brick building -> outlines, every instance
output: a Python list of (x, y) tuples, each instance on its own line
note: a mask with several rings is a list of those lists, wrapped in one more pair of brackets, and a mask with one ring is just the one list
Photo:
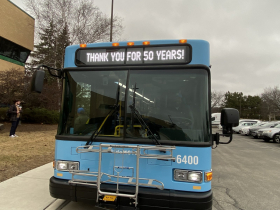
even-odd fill
[(7, 70), (13, 68), (19, 68), (24, 70), (24, 65), (30, 53), (33, 49), (34, 45), (34, 31), (35, 19), (29, 15), (24, 11), (8, 0), (0, 0), (0, 12), (1, 16), (0, 21), (0, 71)]

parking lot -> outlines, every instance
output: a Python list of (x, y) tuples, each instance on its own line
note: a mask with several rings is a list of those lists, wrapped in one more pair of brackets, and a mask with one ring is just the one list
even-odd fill
[[(213, 202), (213, 210), (279, 210), (280, 202), (279, 194), (280, 196), (280, 144), (271, 142), (269, 144), (261, 139), (255, 139), (250, 136), (243, 136), (239, 134), (234, 134), (234, 140), (228, 145), (220, 145), (215, 149), (213, 151), (213, 157), (212, 161), (213, 167), (213, 176), (212, 187), (214, 195)], [(64, 203), (61, 199), (60, 203), (56, 203), (57, 206), (62, 205), (64, 210), (69, 210), (77, 208), (82, 209), (92, 209), (92, 205), (89, 203), (72, 203), (74, 202)], [(227, 137), (220, 140), (228, 141)], [(216, 130), (215, 132), (220, 132), (222, 131)]]
[(215, 149), (213, 151), (212, 168), (213, 166), (213, 179), (212, 186), (214, 194), (213, 209), (222, 210), (240, 209), (245, 210), (276, 210), (280, 209), (280, 176), (280, 143), (266, 142), (261, 139), (255, 139), (251, 136), (243, 136), (239, 134), (234, 134), (233, 141), (228, 145), (220, 145)]
[[(255, 139), (250, 136), (243, 136), (239, 134), (234, 134), (233, 141), (228, 145), (220, 145), (213, 151), (212, 162), (213, 176), (212, 187), (214, 196), (213, 199), (213, 210), (279, 210), (280, 202), (279, 196), (280, 194), (280, 180), (279, 176), (280, 172), (280, 144), (271, 142), (267, 143), (261, 139)], [(81, 209), (85, 210), (90, 209), (98, 210), (90, 203), (78, 203), (52, 198), (49, 194), (48, 186), (49, 180), (53, 173), (52, 162), (43, 166), (20, 175), (1, 183), (0, 188), (0, 209), (37, 209), (54, 210), (61, 209), (66, 210)], [(227, 141), (227, 138), (221, 140)]]

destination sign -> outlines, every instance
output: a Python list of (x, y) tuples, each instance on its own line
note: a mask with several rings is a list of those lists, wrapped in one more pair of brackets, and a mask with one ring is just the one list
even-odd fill
[(189, 63), (191, 60), (191, 49), (190, 45), (178, 45), (172, 46), (157, 46), (133, 47), (103, 48), (88, 48), (78, 49), (76, 53), (76, 66), (85, 66), (124, 65), (130, 65), (153, 64), (178, 64)]

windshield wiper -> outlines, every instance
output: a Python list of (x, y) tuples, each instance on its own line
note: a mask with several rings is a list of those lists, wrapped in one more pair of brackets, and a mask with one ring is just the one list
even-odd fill
[(104, 120), (98, 129), (96, 130), (95, 131), (91, 136), (87, 142), (86, 145), (90, 145), (88, 144), (92, 145), (91, 144), (96, 138), (99, 134), (103, 126), (109, 117), (116, 112), (119, 106), (119, 104), (115, 104), (113, 107), (114, 109), (109, 111), (109, 112)]
[(135, 82), (135, 87), (132, 89), (134, 90), (133, 95), (133, 104), (129, 106), (132, 112), (131, 121), (131, 126), (133, 130), (134, 128), (134, 115), (137, 118), (142, 127), (146, 128), (151, 135), (155, 141), (155, 142), (157, 145), (161, 145), (158, 141), (158, 139), (157, 138), (149, 128), (147, 124), (146, 124), (144, 120), (137, 109), (135, 107), (135, 101), (136, 93), (136, 89), (140, 89), (138, 88), (136, 88), (136, 84)]
[(112, 110), (110, 110), (107, 115), (106, 117), (98, 129), (93, 132), (93, 133), (89, 139), (86, 144), (87, 145), (91, 144), (96, 138), (99, 134), (103, 126), (109, 117), (116, 112), (119, 106), (120, 89), (119, 82), (118, 85), (116, 92), (116, 99), (115, 103), (112, 108), (114, 109)]
[(144, 120), (137, 109), (132, 105), (129, 106), (135, 116), (138, 120), (142, 127), (146, 128), (149, 133), (150, 133), (154, 140), (157, 145), (161, 145), (158, 140), (157, 138), (149, 128), (147, 124), (146, 124)]
[(169, 114), (168, 116), (171, 122), (171, 128), (175, 127), (176, 125), (172, 120)]

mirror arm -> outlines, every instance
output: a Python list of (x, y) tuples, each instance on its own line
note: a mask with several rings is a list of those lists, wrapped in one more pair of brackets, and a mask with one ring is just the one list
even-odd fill
[(220, 141), (220, 134), (218, 133), (214, 134), (212, 134), (213, 142), (212, 140), (213, 144), (215, 141), (216, 145), (219, 145)]
[[(216, 146), (215, 148), (220, 144), (227, 144), (231, 143), (231, 142), (233, 139), (233, 135), (231, 134), (225, 134), (215, 133), (217, 134), (212, 134), (213, 143), (211, 144), (214, 144), (214, 141)], [(230, 140), (227, 142), (221, 142), (220, 140), (220, 136), (226, 137), (230, 137)]]
[(229, 137), (230, 137), (230, 140), (227, 142), (218, 142), (221, 144), (227, 144), (231, 143), (232, 139), (233, 139), (233, 135), (231, 134), (226, 134), (228, 135), (224, 135), (222, 136)]
[[(41, 67), (46, 68), (47, 68), (48, 71), (51, 76), (57, 77), (61, 79), (62, 77), (63, 70), (61, 69), (56, 69), (45, 65), (41, 65), (36, 68), (40, 69)], [(56, 75), (52, 73), (51, 74), (51, 70), (54, 70), (58, 72), (58, 75)]]

